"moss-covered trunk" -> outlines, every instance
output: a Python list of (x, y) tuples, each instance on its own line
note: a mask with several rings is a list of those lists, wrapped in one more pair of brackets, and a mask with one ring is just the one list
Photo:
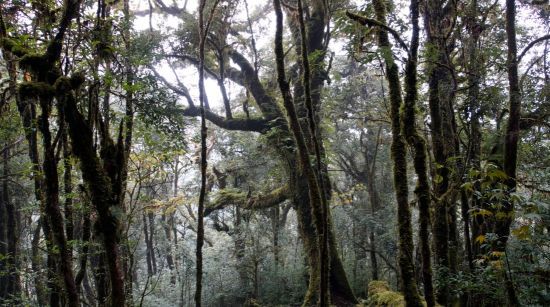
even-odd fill
[[(289, 171), (291, 183), (292, 202), (297, 213), (300, 235), (303, 241), (305, 251), (309, 267), (309, 276), (308, 291), (313, 296), (318, 289), (320, 278), (318, 271), (311, 269), (319, 264), (319, 255), (317, 251), (318, 241), (319, 237), (313, 223), (313, 219), (309, 203), (309, 198), (306, 179), (298, 173), (294, 166), (297, 161), (290, 161), (292, 162), (288, 165), (292, 167)], [(330, 265), (329, 283), (331, 303), (339, 305), (354, 304), (356, 300), (346, 275), (343, 265), (339, 256), (332, 227), (332, 223), (329, 223), (328, 233)]]
[(413, 163), (417, 178), (417, 182), (415, 193), (417, 197), (419, 212), (419, 234), (422, 264), (422, 278), (424, 286), (424, 296), (428, 307), (435, 306), (435, 301), (433, 284), (432, 279), (431, 256), (429, 233), (430, 223), (431, 223), (430, 210), (431, 201), (430, 194), (430, 187), (428, 178), (427, 157), (427, 150), (426, 141), (420, 135), (417, 130), (416, 117), (416, 104), (418, 99), (417, 84), (417, 63), (419, 40), (419, 26), (418, 22), (419, 14), (419, 4), (418, 0), (412, 0), (411, 5), (412, 29), (413, 29), (411, 41), (409, 48), (409, 56), (405, 70), (405, 101), (404, 110), (402, 116), (402, 131), (413, 151)]
[[(456, 137), (453, 106), (455, 93), (455, 86), (451, 69), (452, 65), (449, 54), (453, 47), (451, 32), (453, 30), (454, 8), (455, 3), (438, 0), (431, 0), (426, 3), (425, 18), (425, 28), (427, 36), (427, 53), (428, 61), (427, 66), (429, 90), (429, 104), (431, 120), (431, 135), (436, 166), (434, 181), (434, 193), (436, 197), (433, 226), (436, 264), (446, 272), (451, 272), (455, 270), (454, 263), (455, 255), (450, 258), (450, 250), (456, 255), (456, 226), (450, 224), (456, 221), (454, 212), (455, 208), (453, 198), (449, 191), (452, 187), (451, 169), (454, 163), (448, 159), (455, 155)], [(448, 282), (441, 282), (437, 292), (437, 300), (440, 304), (447, 305), (449, 298)], [(442, 274), (437, 278), (445, 279), (447, 274)]]
[[(378, 28), (378, 44), (381, 50), (385, 55), (384, 57), (386, 69), (386, 78), (388, 82), (391, 107), (390, 111), (392, 128), (392, 134), (391, 155), (393, 162), (393, 174), (395, 193), (397, 204), (397, 218), (399, 238), (399, 265), (401, 276), (400, 281), (407, 306), (422, 306), (416, 283), (414, 271), (413, 254), (414, 248), (412, 226), (412, 219), (408, 201), (407, 163), (406, 156), (405, 140), (402, 131), (402, 124), (400, 112), (403, 102), (398, 68), (391, 54), (391, 46), (387, 29), (383, 28)], [(373, 1), (376, 19), (376, 26), (383, 27), (386, 23), (386, 7), (383, 1), (379, 0)], [(347, 15), (367, 25), (366, 20), (358, 16), (351, 14)], [(415, 69), (409, 69), (408, 73), (416, 73)], [(414, 95), (412, 99), (408, 99), (409, 102), (414, 102)], [(410, 83), (416, 83), (413, 77)], [(408, 64), (415, 64), (414, 60)]]
[(92, 136), (92, 132), (86, 121), (77, 109), (70, 81), (65, 78), (60, 78), (56, 85), (57, 97), (65, 120), (69, 126), (69, 133), (73, 144), (72, 153), (80, 159), (83, 178), (91, 195), (91, 200), (98, 213), (98, 223), (101, 230), (104, 247), (108, 264), (111, 284), (111, 305), (116, 306), (125, 306), (125, 296), (124, 275), (121, 268), (118, 245), (119, 225), (119, 217), (116, 215), (121, 213), (119, 200), (121, 184), (120, 180), (121, 168), (121, 160), (123, 153), (122, 137), (120, 136), (116, 147), (112, 142), (107, 133), (103, 132), (102, 149), (103, 164), (101, 163), (95, 151)]
[(0, 300), (4, 299), (9, 300), (13, 304), (17, 304), (21, 302), (20, 298), (21, 290), (19, 267), (19, 240), (18, 235), (19, 229), (18, 216), (18, 212), (14, 203), (14, 198), (10, 197), (11, 189), (9, 182), (10, 178), (10, 148), (12, 145), (6, 142), (2, 150), (3, 151), (2, 184), (0, 196), (0, 212), (5, 211), (3, 220), (0, 220), (2, 231), (4, 235), (0, 244), (2, 247), (0, 254), (3, 255), (1, 262), (4, 266), (0, 268), (0, 274), (2, 277), (0, 287)]

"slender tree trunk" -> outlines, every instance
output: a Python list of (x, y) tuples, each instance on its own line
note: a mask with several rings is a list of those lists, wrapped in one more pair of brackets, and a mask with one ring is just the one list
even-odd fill
[[(111, 303), (115, 306), (125, 306), (125, 289), (124, 275), (120, 266), (120, 254), (118, 249), (119, 223), (118, 217), (114, 216), (111, 208), (120, 207), (120, 192), (121, 186), (120, 177), (121, 167), (118, 153), (122, 153), (123, 149), (121, 136), (119, 136), (118, 144), (114, 145), (108, 134), (104, 133), (102, 147), (106, 148), (105, 152), (109, 152), (114, 156), (104, 156), (102, 165), (95, 151), (90, 127), (77, 109), (74, 95), (71, 91), (69, 80), (61, 78), (57, 83), (57, 99), (66, 121), (69, 125), (69, 132), (71, 137), (73, 154), (80, 159), (83, 178), (91, 195), (91, 200), (98, 213), (98, 223), (101, 230), (109, 271), (111, 283)], [(111, 172), (105, 172), (107, 167)]]
[(56, 158), (55, 157), (55, 146), (52, 142), (51, 134), (49, 124), (49, 118), (52, 100), (49, 98), (40, 98), (40, 103), (42, 111), (39, 122), (39, 128), (42, 134), (44, 153), (43, 168), (46, 187), (46, 203), (45, 210), (49, 220), (55, 242), (60, 251), (60, 268), (67, 293), (69, 306), (79, 306), (79, 298), (72, 269), (72, 257), (69, 250), (63, 226), (64, 222), (63, 217), (59, 208), (59, 183)]
[[(8, 178), (4, 177), (2, 181), (2, 188), (0, 191), (0, 255), (8, 255), (7, 241), (7, 219), (8, 221), (7, 212), (7, 201), (4, 199), (8, 199), (7, 192), (7, 182)], [(8, 257), (0, 257), (0, 303), (8, 299), (12, 294), (8, 292), (9, 278), (9, 270), (10, 270)], [(7, 161), (4, 161), (4, 176), (8, 173), (6, 170)], [(3, 151), (8, 151), (8, 145), (4, 146)]]
[(417, 195), (419, 212), (419, 231), (420, 247), (422, 262), (422, 276), (424, 287), (424, 296), (428, 307), (435, 306), (435, 301), (433, 284), (432, 279), (431, 256), (429, 234), (430, 222), (431, 224), (430, 209), (431, 202), (430, 195), (430, 188), (428, 179), (427, 158), (427, 148), (425, 140), (420, 135), (417, 130), (415, 111), (418, 98), (417, 87), (417, 56), (419, 41), (419, 27), (418, 23), (419, 13), (419, 4), (418, 0), (412, 0), (410, 9), (411, 13), (413, 30), (409, 52), (409, 58), (406, 65), (405, 74), (405, 104), (404, 111), (402, 115), (403, 124), (402, 125), (403, 133), (413, 151), (413, 163), (417, 178), (417, 182), (415, 193)]
[(153, 274), (157, 274), (157, 262), (155, 252), (154, 237), (155, 239), (155, 231), (154, 216), (152, 212), (148, 212), (147, 216), (149, 224), (149, 239), (148, 237), (149, 245), (149, 251), (150, 251), (153, 270)]
[[(399, 263), (401, 276), (400, 281), (407, 306), (422, 306), (415, 279), (413, 254), (414, 248), (412, 228), (411, 213), (408, 202), (407, 164), (405, 142), (401, 127), (402, 123), (400, 116), (400, 109), (403, 104), (402, 94), (397, 64), (394, 62), (393, 57), (389, 56), (385, 58), (386, 72), (386, 76), (389, 86), (391, 109), (392, 135), (391, 154), (394, 164), (393, 171), (394, 185), (397, 203), (397, 210), (399, 241)], [(387, 31), (383, 29), (378, 29), (378, 44), (382, 51), (389, 54), (391, 53), (391, 46)], [(386, 21), (386, 8), (384, 3), (379, 0), (373, 2), (376, 17), (378, 22), (385, 25)], [(408, 71), (412, 74), (412, 69)]]
[(93, 267), (93, 273), (95, 284), (97, 300), (98, 306), (102, 307), (107, 305), (108, 292), (107, 271), (105, 261), (105, 253), (102, 251), (96, 250), (94, 255), (91, 259), (91, 264)]
[(3, 246), (6, 241), (5, 250), (6, 251), (1, 254), (5, 256), (5, 270), (1, 271), (2, 275), (6, 274), (6, 281), (3, 295), (0, 298), (7, 298), (14, 304), (20, 303), (20, 297), (21, 287), (19, 273), (18, 237), (18, 229), (17, 214), (15, 206), (11, 198), (10, 193), (9, 181), (10, 173), (9, 167), (10, 151), (9, 145), (6, 145), (3, 150), (3, 169), (2, 190), (0, 202), (0, 210), (5, 210), (5, 241), (0, 242)]
[[(68, 137), (68, 133), (65, 127), (62, 136), (63, 155), (64, 169), (63, 181), (64, 185), (64, 194), (65, 198), (64, 207), (65, 229), (67, 241), (69, 242), (73, 240), (74, 225), (73, 208), (73, 197), (72, 168), (70, 151)], [(69, 256), (72, 257), (72, 247), (70, 242), (67, 248)]]
[[(519, 83), (515, 21), (515, 0), (506, 0), (506, 26), (508, 53), (507, 54), (508, 74), (509, 88), (509, 114), (504, 144), (504, 160), (503, 167), (505, 172), (508, 177), (506, 183), (510, 193), (514, 193), (517, 185), (516, 178), (518, 147), (520, 138), (519, 131), (519, 126), (521, 107), (521, 95)], [(512, 215), (513, 209), (513, 201), (506, 201), (503, 208), (506, 217), (501, 219), (497, 219), (496, 228), (496, 233), (499, 237), (498, 240), (504, 250), (510, 231), (510, 226), (513, 219)]]
[(451, 211), (455, 209), (451, 195), (447, 193), (451, 187), (451, 168), (453, 164), (449, 159), (454, 153), (456, 136), (453, 126), (454, 119), (453, 104), (455, 92), (451, 69), (452, 65), (449, 54), (452, 44), (449, 39), (454, 23), (454, 3), (438, 0), (431, 0), (426, 3), (425, 18), (425, 27), (427, 35), (427, 43), (431, 46), (428, 66), (429, 100), (431, 123), (430, 129), (436, 166), (434, 181), (434, 193), (438, 199), (435, 204), (433, 229), (436, 261), (438, 266), (448, 272), (437, 277), (442, 281), (437, 291), (437, 301), (443, 305), (447, 305), (449, 300), (449, 289), (445, 280), (448, 273), (452, 271), (453, 264), (450, 257), (449, 241), (454, 242), (449, 227), (455, 227), (450, 219)]
[[(134, 69), (128, 53), (124, 60), (126, 82), (130, 89), (126, 91), (125, 103), (126, 103), (124, 123), (125, 127), (124, 152), (124, 156), (121, 175), (121, 184), (120, 205), (125, 213), (126, 212), (125, 197), (127, 184), (128, 170), (127, 166), (132, 145), (133, 129), (134, 107), (134, 94), (132, 88), (135, 78)], [(125, 286), (126, 296), (129, 301), (132, 302), (133, 285), (132, 270), (133, 255), (131, 255), (130, 244), (127, 237), (124, 237), (121, 252), (122, 264), (126, 281)], [(131, 49), (130, 30), (132, 26), (131, 15), (129, 4), (129, 0), (124, 0), (123, 5), (124, 25), (122, 31), (124, 38), (124, 44), (127, 54)]]
[(207, 147), (206, 141), (207, 135), (207, 130), (205, 118), (206, 99), (205, 94), (204, 77), (205, 43), (211, 20), (218, 2), (216, 2), (210, 13), (209, 20), (205, 23), (204, 17), (204, 12), (206, 4), (206, 0), (201, 0), (199, 6), (199, 93), (200, 108), (201, 122), (201, 161), (200, 165), (201, 177), (201, 181), (199, 197), (197, 221), (196, 265), (196, 272), (195, 305), (198, 307), (202, 306), (202, 291), (203, 259), (202, 249), (204, 242), (204, 204), (206, 193)]
[[(518, 74), (518, 65), (516, 35), (515, 17), (516, 13), (515, 0), (506, 0), (506, 22), (507, 44), (508, 48), (507, 57), (508, 70), (509, 92), (509, 115), (504, 145), (504, 171), (507, 175), (506, 184), (508, 188), (508, 193), (514, 193), (516, 190), (518, 146), (520, 139), (520, 131), (519, 126), (521, 111), (521, 95)], [(510, 227), (513, 220), (513, 213), (514, 211), (513, 200), (508, 199), (504, 201), (503, 210), (505, 214), (505, 218), (497, 219), (495, 232), (498, 236), (499, 246), (502, 250), (506, 251), (506, 246), (510, 231)], [(511, 272), (506, 275), (506, 286), (509, 300), (512, 305), (519, 306), (519, 302), (512, 279)]]
[(42, 275), (41, 269), (43, 265), (42, 260), (41, 262), (42, 257), (39, 244), (40, 242), (40, 231), (42, 227), (43, 220), (41, 218), (37, 220), (35, 229), (33, 232), (33, 237), (31, 243), (31, 249), (32, 255), (31, 262), (31, 266), (34, 276), (34, 284), (37, 301), (40, 306), (44, 306), (47, 305), (47, 296), (46, 287), (43, 274)]
[(142, 219), (144, 235), (146, 246), (146, 255), (147, 271), (148, 277), (150, 277), (154, 274), (153, 270), (152, 257), (152, 248), (150, 245), (149, 235), (148, 224), (145, 211), (142, 214)]

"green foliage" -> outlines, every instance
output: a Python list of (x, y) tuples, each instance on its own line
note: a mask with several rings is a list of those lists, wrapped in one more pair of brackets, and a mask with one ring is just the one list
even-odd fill
[(27, 48), (22, 44), (21, 44), (19, 40), (12, 39), (8, 38), (4, 38), (0, 40), (0, 46), (6, 50), (10, 51), (10, 52), (19, 57), (21, 57), (25, 56), (28, 52)]

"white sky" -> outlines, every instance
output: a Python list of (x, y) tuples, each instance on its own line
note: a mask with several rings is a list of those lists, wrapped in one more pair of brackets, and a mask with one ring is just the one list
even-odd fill
[[(543, 24), (540, 19), (534, 14), (532, 10), (518, 3), (517, 6), (517, 23), (521, 26), (526, 26), (534, 29), (530, 34), (539, 37), (548, 33), (548, 24)], [(272, 42), (272, 38), (273, 34), (271, 28), (273, 25), (274, 14), (270, 14), (272, 15), (264, 25), (253, 25), (258, 49), (269, 47)], [(188, 88), (196, 104), (198, 104), (198, 74), (196, 68), (189, 68), (185, 69), (176, 69), (179, 78)], [(211, 108), (215, 110), (221, 110), (223, 108), (222, 97), (216, 81), (206, 77), (205, 82), (206, 91)], [(161, 30), (168, 33), (177, 28), (181, 20), (175, 16), (163, 15), (161, 19), (159, 14), (153, 14), (152, 25), (155, 30)], [(172, 71), (165, 61), (165, 64), (157, 66), (157, 70), (164, 78), (176, 85), (176, 79)], [(138, 31), (143, 31), (149, 29), (149, 16), (140, 16), (135, 19), (134, 24), (134, 29)], [(149, 0), (131, 0), (131, 9), (134, 11), (147, 11), (149, 8)], [(544, 43), (540, 43), (531, 50), (529, 55), (522, 61), (524, 65), (530, 61), (536, 54), (541, 55), (544, 51)], [(187, 10), (195, 12), (198, 6), (198, 0), (175, 0), (178, 6), (183, 7), (187, 2)], [(344, 47), (345, 41), (337, 41), (333, 39), (331, 42), (331, 50), (336, 52), (337, 56), (345, 54)], [(226, 86), (230, 100), (239, 93), (241, 87), (235, 86), (232, 82), (226, 81)], [(267, 0), (247, 0), (250, 14), (265, 4)], [(395, 5), (401, 8), (398, 15), (405, 20), (408, 18), (408, 6), (406, 1), (397, 0), (395, 1), (404, 3)], [(240, 21), (246, 20), (246, 12), (243, 4), (241, 1), (239, 11), (233, 19)], [(524, 44), (518, 43), (518, 53), (523, 50)], [(409, 30), (403, 36), (406, 41), (410, 35)], [(165, 0), (165, 5), (170, 5), (172, 0)], [(262, 34), (263, 30), (270, 31), (267, 35)], [(504, 0), (500, 0), (503, 9), (505, 4)], [(180, 103), (186, 104), (182, 97)], [(522, 34), (518, 32), (518, 38)], [(500, 18), (504, 18), (503, 14)]]

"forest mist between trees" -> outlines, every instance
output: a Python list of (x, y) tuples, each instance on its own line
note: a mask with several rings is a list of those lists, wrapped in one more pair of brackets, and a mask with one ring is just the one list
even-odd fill
[(531, 306), (550, 306), (550, 7), (547, 0), (367, 0), (197, 0), (3, 0), (0, 9), (0, 306)]

